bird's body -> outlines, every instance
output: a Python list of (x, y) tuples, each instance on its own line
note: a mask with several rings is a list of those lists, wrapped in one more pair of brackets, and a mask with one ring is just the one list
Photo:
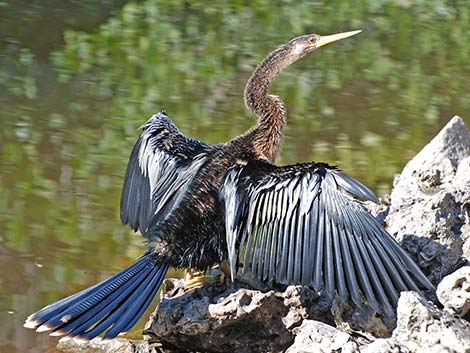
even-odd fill
[(66, 335), (90, 339), (108, 329), (104, 337), (113, 337), (130, 329), (150, 303), (170, 266), (195, 270), (205, 270), (228, 259), (233, 280), (240, 269), (263, 281), (272, 283), (312, 285), (315, 290), (324, 290), (332, 297), (337, 294), (359, 306), (366, 302), (377, 311), (392, 312), (400, 291), (409, 289), (432, 288), (431, 284), (411, 259), (356, 198), (378, 201), (368, 188), (328, 164), (313, 162), (281, 167), (273, 165), (281, 149), (287, 117), (285, 106), (279, 98), (268, 94), (269, 85), (283, 69), (319, 47), (357, 33), (350, 32), (325, 37), (310, 35), (295, 38), (272, 52), (256, 69), (246, 85), (244, 96), (245, 104), (258, 118), (258, 123), (244, 134), (226, 143), (210, 145), (184, 136), (163, 111), (150, 118), (132, 151), (127, 169), (121, 200), (121, 220), (136, 231), (140, 230), (148, 244), (148, 252), (133, 265), (100, 284), (53, 304), (30, 316), (24, 326), (42, 331), (51, 330), (53, 335)]
[[(240, 139), (224, 143), (210, 145), (185, 137), (163, 111), (151, 118), (144, 126), (144, 130), (141, 136), (142, 144), (137, 144), (134, 151), (138, 160), (141, 146), (151, 140), (162, 152), (172, 157), (181, 168), (167, 169), (165, 164), (161, 164), (162, 168), (154, 171), (158, 174), (157, 179), (163, 183), (174, 175), (169, 191), (175, 193), (178, 200), (171, 208), (166, 205), (157, 211), (153, 210), (147, 214), (156, 213), (154, 217), (142, 217), (148, 221), (140, 221), (141, 214), (135, 212), (136, 199), (129, 200), (138, 190), (142, 190), (142, 185), (149, 182), (145, 179), (131, 185), (132, 178), (126, 178), (121, 205), (123, 223), (129, 223), (134, 230), (140, 230), (148, 239), (149, 246), (159, 257), (161, 261), (169, 262), (175, 267), (205, 270), (227, 258), (227, 250), (225, 238), (224, 205), (219, 193), (228, 169), (237, 163), (244, 163), (257, 157), (246, 149)], [(155, 188), (167, 192), (166, 185), (156, 185)], [(146, 194), (141, 201), (145, 204), (149, 198)], [(128, 173), (136, 170), (131, 164)], [(152, 208), (152, 203), (146, 205)], [(142, 161), (141, 166), (147, 162)], [(146, 208), (143, 204), (141, 210)], [(155, 162), (151, 159), (148, 163)], [(148, 156), (147, 152), (142, 155)]]

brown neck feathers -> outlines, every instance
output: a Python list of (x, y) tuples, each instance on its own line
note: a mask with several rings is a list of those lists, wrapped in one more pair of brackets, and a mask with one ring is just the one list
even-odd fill
[(271, 83), (282, 70), (292, 63), (287, 46), (282, 46), (270, 54), (257, 68), (249, 79), (244, 92), (244, 99), (246, 107), (258, 117), (258, 124), (249, 132), (255, 152), (271, 162), (274, 162), (281, 149), (284, 132), (287, 116), (285, 106), (279, 97), (267, 94), (268, 89)]

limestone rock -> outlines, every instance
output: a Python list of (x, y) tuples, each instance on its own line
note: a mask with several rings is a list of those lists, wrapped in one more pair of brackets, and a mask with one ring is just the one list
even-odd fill
[[(300, 327), (294, 328), (293, 333), (296, 335), (294, 343), (286, 351), (286, 353), (292, 353), (303, 352), (307, 353), (328, 352), (338, 351), (349, 342), (351, 341), (350, 335), (334, 327), (318, 321), (304, 320)], [(350, 349), (354, 349), (354, 342), (353, 345)]]
[(431, 303), (423, 299), (418, 293), (410, 291), (411, 292), (402, 292), (398, 302), (397, 315), (397, 326), (393, 332), (392, 337), (385, 339), (377, 339), (372, 342), (359, 347), (361, 353), (445, 353), (443, 352), (451, 353), (470, 352), (470, 323), (460, 318), (439, 309)]
[[(161, 343), (164, 348), (180, 351), (225, 352), (252, 352), (283, 351), (295, 341), (292, 329), (301, 324), (304, 319), (314, 318), (333, 323), (327, 300), (307, 288), (299, 286), (290, 286), (284, 292), (272, 291), (264, 292), (243, 288), (227, 283), (223, 284), (216, 282), (183, 294), (178, 290), (164, 293), (164, 297), (147, 327), (145, 334)], [(172, 286), (181, 286), (181, 283), (173, 282)]]
[(67, 353), (85, 352), (88, 353), (155, 353), (160, 352), (157, 347), (153, 347), (146, 341), (137, 341), (118, 338), (110, 340), (103, 340), (100, 338), (96, 338), (88, 342), (71, 339), (60, 339), (57, 348), (60, 352)]
[(470, 309), (470, 266), (466, 266), (459, 269), (453, 273), (445, 277), (438, 286), (437, 291), (437, 296), (439, 300), (444, 306), (445, 308), (454, 313), (464, 316)]
[(341, 353), (360, 353), (358, 344), (357, 343), (352, 341), (348, 341), (343, 345), (341, 349)]
[(397, 342), (392, 339), (379, 338), (368, 344), (364, 345), (360, 347), (360, 352), (363, 353), (408, 353), (410, 352), (406, 347), (401, 347)]
[(469, 256), (470, 240), (469, 214), (470, 198), (470, 137), (467, 129), (461, 117), (454, 117), (429, 144), (424, 147), (405, 167), (400, 175), (395, 178), (394, 188), (390, 197), (390, 207), (386, 221), (388, 231), (400, 241), (406, 250), (412, 254), (420, 266), (430, 277), (434, 283), (438, 283), (442, 277), (451, 272), (464, 263), (462, 255)]
[(470, 352), (470, 323), (464, 320), (438, 309), (431, 303), (426, 301), (415, 292), (402, 292), (399, 299), (397, 311), (397, 326), (393, 333), (391, 340), (412, 352)]
[(331, 309), (336, 325), (348, 333), (365, 337), (371, 340), (375, 339), (377, 337), (389, 337), (396, 325), (396, 317), (382, 313), (377, 312), (369, 306), (365, 304), (360, 307), (358, 307), (350, 302), (344, 300), (337, 296), (334, 300), (333, 305)]

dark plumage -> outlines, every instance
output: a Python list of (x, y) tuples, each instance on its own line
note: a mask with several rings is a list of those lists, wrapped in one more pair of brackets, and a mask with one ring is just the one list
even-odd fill
[(377, 311), (392, 312), (400, 291), (433, 287), (420, 270), (374, 217), (369, 214), (357, 198), (378, 202), (375, 195), (358, 181), (341, 173), (338, 169), (323, 163), (308, 163), (279, 167), (273, 164), (280, 151), (287, 117), (285, 107), (280, 98), (267, 94), (270, 83), (284, 68), (323, 45), (348, 37), (359, 32), (349, 32), (331, 36), (308, 35), (295, 38), (272, 52), (256, 69), (247, 84), (244, 96), (246, 107), (258, 117), (258, 124), (244, 134), (224, 144), (210, 145), (183, 136), (163, 111), (155, 115), (142, 127), (143, 131), (130, 156), (121, 198), (121, 220), (135, 231), (139, 230), (148, 242), (148, 253), (124, 271), (93, 287), (55, 303), (33, 314), (27, 319), (25, 326), (40, 331), (51, 330), (53, 334), (89, 339), (108, 329), (105, 336), (110, 338), (130, 329), (147, 307), (158, 289), (169, 266), (204, 270), (227, 259), (234, 279), (239, 267), (264, 281), (285, 284), (311, 285), (317, 290), (325, 289), (331, 296), (338, 294), (360, 306), (364, 299)]

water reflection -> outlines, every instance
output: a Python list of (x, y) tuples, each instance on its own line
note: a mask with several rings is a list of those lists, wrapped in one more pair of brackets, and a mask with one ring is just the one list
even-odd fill
[(43, 352), (56, 342), (19, 327), (25, 315), (58, 298), (87, 286), (126, 266), (142, 252), (141, 239), (120, 225), (118, 214), (120, 190), (126, 162), (140, 125), (153, 113), (164, 107), (185, 134), (213, 143), (226, 140), (246, 130), (254, 121), (242, 105), (243, 86), (253, 68), (274, 46), (302, 33), (316, 32), (325, 34), (361, 28), (365, 31), (359, 36), (326, 48), (291, 67), (274, 85), (272, 91), (284, 98), (290, 112), (286, 140), (280, 163), (321, 160), (340, 165), (342, 169), (373, 187), (379, 195), (389, 192), (392, 178), (409, 158), (453, 115), (470, 111), (470, 97), (467, 92), (470, 79), (469, 42), (470, 10), (464, 1), (424, 3), (420, 1), (365, 1), (361, 6), (341, 0), (310, 3), (260, 0), (248, 3), (223, 1), (210, 6), (201, 1), (149, 1), (129, 2), (121, 11), (115, 12), (125, 1), (116, 2), (103, 10), (104, 2), (42, 1), (8, 4), (1, 1), (0, 43), (0, 261), (2, 272), (0, 287), (0, 352)]

